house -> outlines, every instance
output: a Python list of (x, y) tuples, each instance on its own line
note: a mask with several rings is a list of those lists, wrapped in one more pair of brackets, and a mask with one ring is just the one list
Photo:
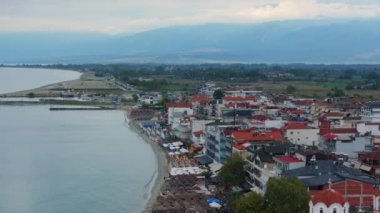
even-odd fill
[(224, 105), (229, 104), (245, 104), (254, 105), (254, 104), (256, 100), (254, 97), (250, 97), (248, 96), (244, 97), (240, 96), (225, 96), (223, 99), (223, 103)]
[(318, 144), (320, 136), (319, 135), (319, 129), (314, 129), (310, 128), (306, 122), (288, 122), (281, 128), (284, 132), (285, 138), (287, 139), (292, 143), (298, 145), (315, 146)]
[(158, 104), (162, 99), (162, 97), (160, 93), (158, 92), (151, 92), (149, 93), (143, 93), (139, 95), (139, 102), (143, 104), (150, 105)]
[(225, 93), (226, 96), (235, 97), (245, 97), (250, 96), (252, 97), (257, 95), (258, 94), (262, 93), (262, 91), (254, 91), (246, 90), (230, 89), (226, 89), (224, 93)]
[(283, 155), (279, 156), (276, 156), (273, 158), (276, 163), (276, 175), (278, 176), (284, 172), (295, 169), (300, 168), (305, 166), (305, 161), (304, 161), (292, 156), (288, 156)]
[(370, 174), (374, 175), (378, 177), (380, 176), (380, 151), (378, 150), (374, 150), (376, 151), (364, 152), (358, 153), (358, 159), (362, 164), (361, 168), (366, 172)]
[(211, 98), (210, 96), (202, 94), (194, 94), (196, 95), (192, 95), (190, 98), (191, 104), (192, 102), (193, 107), (196, 106), (205, 106), (209, 105)]
[(365, 135), (380, 136), (380, 122), (365, 122), (363, 123), (358, 123), (356, 126), (356, 128), (359, 134), (361, 135)]
[(362, 108), (362, 116), (363, 120), (370, 122), (380, 122), (380, 101), (376, 101), (378, 102), (369, 102), (365, 104)]
[(175, 103), (167, 103), (166, 106), (168, 117), (168, 124), (171, 125), (172, 129), (173, 129), (180, 124), (180, 120), (185, 116), (189, 116), (193, 115), (193, 111), (191, 103), (186, 103), (179, 102)]

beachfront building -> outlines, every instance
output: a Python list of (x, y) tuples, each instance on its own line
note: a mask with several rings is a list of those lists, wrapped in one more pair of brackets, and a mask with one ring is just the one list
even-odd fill
[(215, 121), (211, 120), (192, 120), (191, 123), (191, 129), (192, 133), (191, 140), (193, 144), (200, 145), (205, 145), (206, 139), (206, 125)]
[(227, 158), (231, 156), (232, 150), (232, 140), (231, 135), (232, 131), (237, 130), (242, 127), (240, 125), (236, 125), (225, 123), (213, 122), (215, 123), (210, 123), (206, 125), (206, 155), (214, 161), (218, 163), (224, 164), (226, 162)]
[(178, 126), (183, 118), (184, 117), (193, 115), (193, 111), (191, 103), (167, 103), (166, 106), (167, 111), (168, 119), (167, 118), (168, 123), (171, 127), (173, 129)]

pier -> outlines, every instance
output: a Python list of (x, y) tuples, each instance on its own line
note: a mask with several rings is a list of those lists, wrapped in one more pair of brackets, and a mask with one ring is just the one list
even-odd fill
[(73, 110), (115, 110), (118, 108), (106, 107), (50, 107), (49, 110), (52, 111), (56, 111)]

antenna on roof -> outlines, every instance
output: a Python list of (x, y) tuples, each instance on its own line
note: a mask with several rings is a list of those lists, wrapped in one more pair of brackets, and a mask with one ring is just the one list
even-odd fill
[(328, 181), (329, 187), (330, 191), (331, 189), (332, 182), (330, 177)]

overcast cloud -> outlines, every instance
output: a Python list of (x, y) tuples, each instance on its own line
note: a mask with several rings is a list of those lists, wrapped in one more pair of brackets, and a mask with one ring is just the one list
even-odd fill
[(132, 33), (166, 26), (213, 23), (252, 23), (269, 21), (299, 19), (312, 19), (335, 18), (343, 19), (352, 18), (376, 18), (380, 16), (380, 2), (376, 0), (261, 0), (165, 0), (46, 0), (0, 0), (0, 31), (39, 31), (43, 30), (76, 31), (92, 31), (110, 33)]

